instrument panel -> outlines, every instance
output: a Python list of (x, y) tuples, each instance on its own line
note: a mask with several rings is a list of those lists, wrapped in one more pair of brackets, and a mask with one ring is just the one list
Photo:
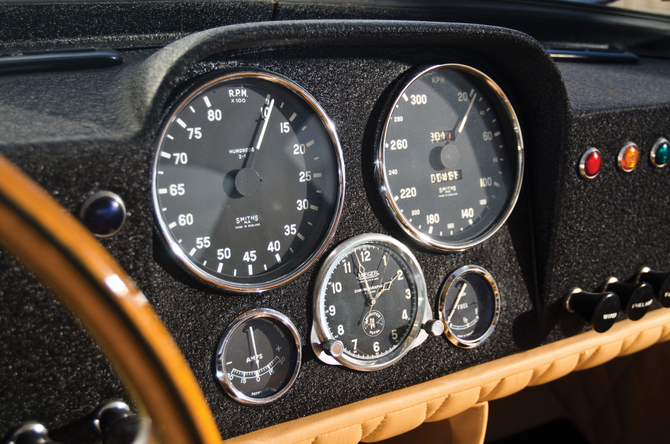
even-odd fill
[[(572, 114), (566, 94), (583, 70), (617, 70), (608, 66), (557, 66), (536, 41), (515, 31), (469, 25), (327, 22), (293, 23), (291, 33), (272, 23), (216, 30), (173, 43), (169, 49), (127, 50), (124, 66), (93, 72), (2, 79), (5, 92), (18, 103), (39, 87), (54, 92), (39, 105), (52, 109), (69, 99), (57, 89), (66, 79), (85, 90), (63, 139), (74, 133), (81, 142), (41, 147), (44, 163), (31, 161), (44, 133), (21, 134), (30, 150), (6, 150), (7, 155), (75, 211), (75, 204), (100, 191), (111, 190), (124, 201), (128, 218), (119, 233), (100, 240), (139, 284), (184, 351), (226, 438), (411, 386), (586, 331), (589, 324), (563, 308), (567, 281), (587, 291), (596, 288), (604, 272), (623, 280), (641, 264), (663, 271), (658, 238), (643, 236), (634, 222), (654, 220), (661, 229), (665, 226), (652, 202), (662, 202), (664, 169), (643, 162), (630, 174), (617, 169), (615, 156), (627, 142), (635, 141), (645, 162), (655, 141), (667, 135), (665, 110), (650, 109), (629, 128), (625, 117), (640, 110), (623, 111), (615, 116)], [(317, 280), (331, 253), (359, 235), (389, 236), (409, 248), (423, 274), (429, 315), (419, 323), (447, 326), (444, 333), (409, 348), (394, 364), (368, 372), (324, 363), (311, 347)], [(294, 324), (304, 353), (294, 383), (269, 405), (238, 403), (216, 376), (216, 347), (239, 316), (257, 310), (275, 310)], [(217, 193), (233, 202), (258, 198), (263, 185), (253, 194), (253, 178), (224, 188), (227, 173), (244, 170), (252, 147), (255, 159), (249, 170), (288, 186), (301, 171), (333, 170), (336, 163), (347, 181), (340, 200), (324, 220), (334, 231), (302, 231), (301, 224), (315, 210), (299, 211), (299, 199), (312, 203), (309, 187), (290, 189), (276, 200), (263, 200), (260, 206), (269, 238), (257, 226), (228, 224), (234, 235), (207, 232), (212, 224), (196, 214), (204, 208), (192, 197)], [(488, 214), (477, 213), (479, 202), (490, 197), (456, 189), (467, 198), (452, 207), (465, 233), (470, 226), (474, 235), (463, 242), (437, 238), (449, 248), (438, 248), (409, 233), (387, 201), (379, 175), (383, 132), (388, 118), (400, 117), (391, 106), (405, 88), (411, 108), (452, 108), (452, 118), (434, 124), (433, 113), (401, 112), (422, 139), (415, 143), (411, 131), (389, 138), (409, 142), (383, 170), (399, 169), (389, 180), (393, 198), (403, 189), (415, 187), (418, 195), (401, 201), (418, 203), (397, 213), (420, 211), (411, 222), (420, 233), (449, 219), (434, 202), (456, 200), (457, 196), (439, 197), (439, 188), (473, 180), (477, 191), (485, 194), (495, 188), (493, 174), (505, 176), (509, 184), (497, 202), (517, 201), (509, 214), (504, 203)], [(355, 321), (338, 307), (322, 325), (336, 331), (343, 324), (348, 343), (365, 341), (373, 356), (385, 344), (392, 350), (396, 316), (382, 304), (399, 299), (396, 290), (412, 289), (409, 282), (386, 276), (383, 267), (361, 262), (369, 279), (358, 280), (358, 263), (348, 276), (331, 273), (327, 283), (352, 284), (359, 297)], [(521, 163), (510, 161), (508, 170), (494, 170), (487, 157), (464, 159), (477, 148), (496, 151), (484, 138), (484, 132), (506, 138), (505, 153), (518, 153), (514, 126), (501, 123), (511, 114), (483, 77), (469, 73), (462, 101), (412, 90), (421, 71), (447, 65), (468, 66), (492, 80), (505, 95), (516, 117), (524, 151)], [(249, 322), (230, 338), (240, 347), (231, 355), (231, 373), (268, 386), (248, 390), (249, 395), (282, 391), (284, 383), (267, 382), (275, 358), (293, 363), (293, 357), (275, 350), (283, 345), (269, 335), (263, 346), (260, 328)], [(306, 106), (304, 116), (324, 111), (336, 134), (319, 139), (332, 154), (336, 138), (343, 158), (323, 165), (284, 165), (314, 137), (302, 141), (294, 128), (283, 134), (280, 126), (293, 115), (278, 113), (278, 99), (293, 98)], [(260, 72), (274, 79), (248, 86), (246, 93), (257, 92), (253, 106), (230, 113), (239, 123), (225, 125), (223, 103), (212, 102), (212, 114), (197, 89), (210, 81), (230, 98), (231, 83), (215, 83), (224, 76)], [(579, 141), (602, 150), (602, 171), (594, 180), (581, 178), (577, 166), (584, 150)], [(111, 110), (100, 102), (130, 110), (110, 126), (102, 141), (85, 141), (86, 122), (107, 122)], [(209, 126), (243, 134), (235, 147), (200, 146)], [(197, 161), (215, 177), (214, 185), (195, 186), (202, 173), (181, 175), (203, 152), (214, 152), (215, 162)], [(420, 184), (394, 185), (401, 172), (429, 182), (434, 174), (438, 197), (419, 192)], [(292, 137), (287, 155), (265, 158), (273, 138)], [(283, 256), (299, 240), (298, 232), (314, 246), (296, 255)], [(491, 281), (468, 273), (445, 285), (462, 267), (485, 270)], [(627, 219), (620, 203), (635, 202), (636, 220)], [(448, 167), (454, 152), (448, 145), (456, 145), (463, 166)], [(151, 183), (155, 168), (170, 181)], [(167, 135), (183, 137), (183, 144), (169, 146)], [(286, 269), (271, 269), (278, 253)], [(108, 398), (124, 396), (122, 389), (111, 388)], [(427, 156), (403, 156), (417, 150), (428, 150)], [(296, 223), (295, 236), (280, 229)], [(233, 386), (240, 387), (242, 378), (233, 376)], [(217, 204), (208, 204), (203, 210), (215, 212)], [(632, 76), (635, 65), (619, 74)], [(61, 350), (72, 346), (54, 339)], [(416, 322), (411, 304), (406, 315)], [(604, 217), (615, 224), (595, 224)], [(96, 374), (92, 381), (104, 380), (108, 376)], [(622, 199), (610, 199), (614, 188)], [(629, 255), (631, 243), (641, 247)], [(489, 115), (486, 100), (497, 113)], [(313, 129), (327, 127), (323, 119)], [(237, 162), (223, 165), (225, 156)], [(273, 356), (266, 364), (259, 355)], [(166, 203), (156, 208), (159, 195)], [(653, 62), (664, 73), (662, 61)]]
[[(492, 332), (500, 311), (500, 298), (482, 298), (470, 308), (485, 315), (484, 333), (475, 338), (454, 336), (456, 316), (479, 331), (479, 316), (454, 315), (465, 290), (465, 282), (449, 316), (437, 311), (437, 299), (431, 308), (422, 267), (405, 243), (442, 255), (475, 247), (494, 235), (509, 217), (518, 198), (523, 176), (523, 140), (514, 109), (500, 87), (485, 73), (463, 64), (442, 64), (409, 69), (396, 78), (403, 87), (380, 98), (391, 103), (378, 120), (383, 126), (374, 160), (361, 166), (378, 181), (378, 200), (383, 200), (399, 234), (397, 238), (378, 233), (364, 233), (341, 241), (325, 260), (318, 261), (336, 232), (345, 199), (345, 166), (336, 126), (310, 92), (288, 78), (270, 71), (236, 69), (210, 73), (184, 94), (170, 110), (158, 140), (154, 160), (152, 191), (155, 216), (164, 242), (176, 262), (197, 280), (236, 294), (260, 293), (287, 284), (317, 262), (320, 270), (313, 291), (314, 320), (310, 334), (313, 352), (325, 365), (340, 365), (362, 372), (381, 370), (393, 365), (430, 336), (443, 336), (459, 347), (470, 348), (483, 342)], [(226, 392), (236, 401), (250, 405), (271, 402), (285, 394), (293, 383), (277, 387), (273, 385), (276, 353), (259, 353), (249, 317), (252, 310), (229, 324), (219, 343), (216, 375)], [(247, 362), (225, 357), (232, 341), (241, 344)], [(289, 317), (267, 307), (261, 312), (277, 314), (273, 322), (293, 326)], [(265, 342), (281, 341), (286, 350), (286, 333), (274, 338), (266, 327)], [(292, 360), (293, 380), (301, 367)], [(246, 382), (256, 384), (256, 390), (245, 389)], [(449, 281), (441, 291), (449, 295)]]

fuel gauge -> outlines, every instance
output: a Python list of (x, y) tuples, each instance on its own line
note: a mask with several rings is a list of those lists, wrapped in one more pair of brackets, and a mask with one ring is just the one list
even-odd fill
[(299, 372), (301, 361), (301, 343), (296, 327), (286, 316), (279, 312), (269, 309), (256, 309), (243, 314), (233, 321), (224, 332), (218, 347), (216, 359), (216, 375), (226, 392), (235, 400), (244, 404), (263, 404), (271, 402), (283, 395), (291, 387)]
[(461, 348), (472, 348), (477, 346), (491, 335), (499, 318), (500, 308), (500, 297), (496, 283), (488, 271), (480, 267), (472, 265), (467, 265), (457, 270), (448, 278), (441, 291), (439, 301), (439, 316), (445, 327), (444, 333), (450, 342)]

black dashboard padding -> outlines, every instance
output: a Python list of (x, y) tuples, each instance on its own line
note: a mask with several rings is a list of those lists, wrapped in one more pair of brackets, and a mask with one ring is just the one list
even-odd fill
[[(627, 279), (637, 263), (663, 269), (664, 253), (670, 249), (668, 237), (643, 237), (649, 226), (668, 230), (668, 171), (653, 170), (645, 163), (629, 176), (617, 171), (610, 162), (620, 143), (630, 138), (644, 147), (666, 132), (670, 100), (650, 106), (633, 99), (643, 86), (630, 81), (631, 91), (611, 108), (592, 111), (580, 103), (597, 103), (579, 88), (595, 81), (588, 73), (593, 70), (621, 70), (617, 67), (560, 64), (567, 88), (557, 67), (539, 43), (521, 32), (487, 26), (418, 22), (334, 20), (235, 25), (194, 34), (159, 50), (124, 50), (124, 65), (100, 71), (0, 77), (0, 90), (5, 97), (0, 108), (0, 151), (26, 171), (72, 212), (90, 193), (110, 189), (124, 199), (129, 214), (126, 225), (118, 235), (101, 241), (139, 285), (175, 337), (197, 377), (225, 437), (230, 437), (422, 382), (586, 330), (588, 325), (557, 306), (564, 291), (575, 285), (590, 290), (601, 273)], [(228, 295), (199, 283), (178, 267), (161, 241), (153, 216), (150, 185), (156, 138), (169, 107), (196, 82), (218, 69), (267, 69), (291, 79), (311, 93), (336, 124), (344, 151), (347, 183), (344, 212), (335, 237), (328, 250), (353, 235), (369, 232), (390, 233), (409, 244), (423, 268), (433, 309), (440, 286), (450, 273), (468, 263), (482, 266), (494, 275), (503, 297), (500, 322), (492, 337), (475, 350), (456, 349), (443, 338), (432, 338), (391, 367), (377, 372), (361, 373), (321, 364), (308, 346), (312, 317), (312, 292), (321, 261), (289, 285), (258, 295)], [(527, 151), (524, 185), (516, 208), (503, 228), (485, 243), (462, 253), (438, 254), (422, 251), (394, 229), (372, 180), (372, 160), (384, 107), (395, 84), (414, 66), (449, 62), (469, 64), (488, 74), (503, 88), (518, 113)], [(0, 434), (44, 411), (49, 430), (67, 429), (111, 397), (126, 397), (105, 363), (80, 327), (24, 272), (2, 273), (3, 321), (18, 322), (0, 330), (0, 341), (13, 354), (0, 355), (0, 382), (23, 390), (0, 390)], [(285, 312), (295, 323), (305, 345), (302, 372), (286, 396), (266, 407), (242, 406), (227, 397), (214, 377), (214, 351), (225, 326), (241, 313), (262, 306)], [(587, 144), (597, 144), (607, 158), (604, 170), (597, 180), (586, 182), (575, 173), (575, 162)], [(662, 69), (668, 61), (642, 61), (629, 76)], [(31, 367), (31, 348), (57, 362)], [(1, 267), (16, 267), (6, 253), (0, 253)], [(595, 223), (603, 214), (615, 224), (602, 226)], [(42, 335), (21, 334), (21, 325)], [(39, 394), (28, 400), (19, 395), (24, 391)], [(625, 209), (624, 202), (634, 202), (636, 211)], [(63, 405), (61, 413), (42, 407)]]

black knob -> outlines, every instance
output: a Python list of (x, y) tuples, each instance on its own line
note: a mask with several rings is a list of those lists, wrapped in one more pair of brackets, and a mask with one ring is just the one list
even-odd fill
[(653, 271), (648, 267), (644, 267), (639, 272), (637, 276), (636, 282), (646, 282), (652, 285), (656, 298), (662, 307), (670, 307), (670, 273)]
[(628, 319), (635, 321), (641, 319), (648, 311), (654, 299), (654, 291), (651, 285), (645, 282), (641, 283), (623, 282), (618, 281), (615, 277), (608, 278), (603, 287), (603, 292), (611, 291), (618, 295), (624, 311)]
[(41, 424), (37, 423), (28, 423), (13, 430), (6, 442), (4, 443), (9, 444), (61, 444), (50, 439), (47, 429)]
[(599, 333), (607, 331), (615, 322), (621, 305), (619, 297), (614, 292), (598, 293), (584, 292), (580, 288), (574, 287), (568, 294), (566, 298), (566, 307), (569, 312), (576, 312), (583, 316), (590, 324), (593, 330)]
[(103, 435), (103, 444), (131, 444), (136, 442), (137, 438), (141, 432), (148, 424), (146, 420), (132, 413), (128, 405), (120, 401), (115, 401), (98, 408), (95, 414), (94, 425)]

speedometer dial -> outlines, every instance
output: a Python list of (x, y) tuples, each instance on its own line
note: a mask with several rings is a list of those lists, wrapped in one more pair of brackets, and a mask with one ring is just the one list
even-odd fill
[(521, 184), (523, 169), (523, 144), (515, 113), (505, 95), (491, 79), (479, 71), (463, 65), (448, 64), (430, 67), (422, 70), (411, 78), (397, 96), (385, 122), (376, 163), (376, 175), (387, 206), (399, 225), (417, 241), (433, 249), (444, 251), (467, 249), (487, 239), (501, 227), (514, 207)]
[(313, 263), (333, 236), (341, 210), (344, 187), (344, 171), (342, 153), (333, 125), (319, 105), (305, 91), (282, 77), (263, 72), (231, 73), (214, 79), (194, 89), (171, 113), (160, 137), (154, 165), (153, 194), (155, 210), (161, 231), (174, 254), (188, 270), (208, 282), (232, 291), (255, 292), (273, 288), (295, 277)]

